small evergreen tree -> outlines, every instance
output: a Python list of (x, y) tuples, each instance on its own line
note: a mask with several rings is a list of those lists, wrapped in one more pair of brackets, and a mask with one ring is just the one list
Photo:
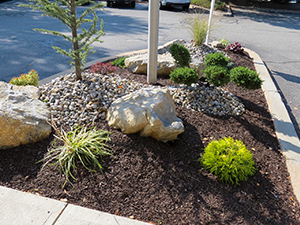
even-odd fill
[[(68, 51), (55, 46), (52, 47), (58, 52), (69, 57), (74, 61), (68, 62), (72, 65), (73, 63), (75, 67), (75, 73), (77, 81), (78, 80), (82, 79), (81, 72), (86, 62), (87, 56), (95, 52), (90, 52), (93, 47), (89, 46), (96, 41), (103, 42), (98, 39), (104, 35), (103, 24), (102, 19), (100, 25), (100, 31), (97, 27), (97, 23), (100, 21), (95, 11), (97, 9), (103, 9), (103, 5), (100, 3), (96, 3), (90, 0), (55, 0), (54, 2), (47, 0), (29, 0), (35, 2), (35, 4), (27, 4), (19, 5), (24, 7), (31, 8), (34, 10), (40, 10), (47, 16), (55, 18), (59, 20), (64, 24), (70, 28), (72, 35), (68, 36), (62, 33), (57, 31), (53, 31), (42, 29), (33, 29), (41, 32), (59, 36), (64, 38), (72, 43), (72, 48)], [(87, 4), (88, 3), (92, 3), (93, 5), (89, 7), (77, 18), (76, 11), (76, 6)], [(80, 26), (85, 23), (92, 23), (88, 30)], [(93, 19), (86, 18), (89, 14), (93, 14)], [(79, 28), (83, 31), (79, 34)]]

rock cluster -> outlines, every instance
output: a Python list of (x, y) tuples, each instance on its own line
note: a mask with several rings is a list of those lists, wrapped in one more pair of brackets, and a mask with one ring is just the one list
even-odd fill
[[(40, 87), (40, 99), (45, 102), (50, 108), (53, 116), (53, 120), (59, 125), (63, 124), (68, 125), (73, 125), (83, 123), (90, 123), (99, 118), (106, 119), (106, 112), (111, 103), (115, 100), (127, 94), (131, 93), (144, 87), (154, 87), (150, 85), (137, 83), (131, 80), (123, 79), (115, 75), (104, 75), (85, 72), (82, 74), (83, 78), (81, 81), (75, 81), (75, 74), (69, 74), (64, 77), (56, 78), (49, 83)], [(223, 90), (212, 86), (206, 87), (200, 84), (193, 84), (192, 86), (180, 85), (172, 87), (168, 87), (175, 102), (184, 106), (190, 109), (210, 114), (223, 116), (224, 115), (240, 115), (244, 110), (243, 104), (233, 95), (229, 92)]]

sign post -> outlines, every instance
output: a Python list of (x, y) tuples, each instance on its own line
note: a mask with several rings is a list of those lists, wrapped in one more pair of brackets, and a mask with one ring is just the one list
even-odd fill
[(157, 82), (157, 69), (158, 41), (159, 21), (159, 0), (149, 0), (149, 4), (148, 23), (148, 54), (147, 75), (147, 82), (150, 84), (156, 84)]
[(211, 0), (211, 4), (209, 17), (208, 24), (208, 28), (206, 36), (205, 44), (208, 45), (209, 31), (210, 33), (211, 22), (213, 14), (215, 2), (215, 0)]

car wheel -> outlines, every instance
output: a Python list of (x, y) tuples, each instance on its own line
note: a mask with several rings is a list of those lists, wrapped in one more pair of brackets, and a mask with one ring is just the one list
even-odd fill
[(189, 9), (189, 4), (185, 5), (182, 7), (183, 12), (184, 11), (188, 11)]
[(160, 10), (164, 10), (165, 8), (165, 6), (163, 6), (161, 0), (159, 3), (159, 8)]
[(111, 1), (107, 1), (107, 7), (112, 7), (112, 2)]

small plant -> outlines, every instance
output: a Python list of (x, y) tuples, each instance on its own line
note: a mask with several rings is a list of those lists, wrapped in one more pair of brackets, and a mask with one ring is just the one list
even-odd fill
[(243, 53), (244, 51), (244, 49), (240, 43), (236, 42), (236, 43), (231, 44), (226, 47), (225, 50), (227, 51), (231, 51), (235, 53)]
[(254, 71), (248, 68), (242, 67), (241, 66), (231, 69), (230, 74), (230, 80), (236, 84), (238, 86), (244, 87), (244, 88), (252, 90), (261, 88), (262, 82), (263, 82), (260, 78), (258, 74)]
[(176, 43), (173, 43), (170, 47), (169, 49), (172, 56), (175, 60), (177, 65), (181, 67), (189, 67), (189, 64), (191, 60), (191, 57), (189, 51), (184, 45)]
[(226, 39), (221, 39), (220, 42), (224, 47), (225, 48), (230, 44), (229, 41), (225, 40)]
[(195, 45), (200, 45), (204, 43), (208, 29), (208, 20), (199, 16), (198, 16), (190, 19), (188, 23), (188, 27), (195, 43)]
[(111, 65), (113, 64), (107, 63), (97, 62), (97, 63), (92, 65), (90, 69), (91, 72), (94, 73), (98, 73), (104, 75), (114, 72), (118, 69), (118, 67)]
[(230, 137), (226, 139), (226, 137), (217, 141), (215, 140), (208, 144), (204, 151), (204, 154), (199, 159), (205, 169), (209, 170), (212, 174), (216, 175), (221, 181), (235, 185), (239, 185), (241, 181), (247, 181), (248, 177), (254, 175), (255, 170), (253, 158), (252, 154), (245, 146), (242, 141), (236, 140)]
[(15, 77), (11, 79), (10, 83), (16, 85), (20, 86), (24, 86), (29, 85), (38, 86), (39, 81), (39, 77), (37, 72), (35, 70), (31, 70), (29, 73), (25, 74), (21, 74), (21, 76), (19, 77)]
[(218, 66), (227, 67), (228, 63), (230, 62), (228, 58), (224, 56), (221, 52), (216, 52), (218, 53), (211, 53), (207, 55), (206, 56), (204, 60), (205, 61), (205, 65), (208, 66)]
[(182, 68), (177, 68), (173, 71), (170, 74), (170, 80), (176, 83), (181, 83), (185, 84), (189, 86), (193, 83), (195, 83), (199, 80), (197, 72), (193, 69), (188, 67), (184, 67)]
[[(49, 166), (58, 165), (60, 170), (65, 176), (65, 182), (63, 188), (67, 182), (71, 183), (70, 178), (76, 180), (75, 176), (73, 175), (72, 170), (76, 169), (76, 163), (79, 162), (88, 170), (95, 173), (95, 167), (98, 167), (101, 172), (102, 166), (97, 159), (105, 156), (110, 155), (109, 147), (105, 144), (110, 140), (109, 136), (110, 132), (102, 130), (96, 130), (96, 127), (90, 128), (78, 126), (68, 132), (62, 130), (60, 131), (55, 125), (54, 128), (59, 136), (55, 135), (56, 139), (52, 144), (53, 149), (46, 154), (45, 158), (40, 161), (47, 161), (43, 166), (44, 168), (49, 162), (56, 161)], [(56, 141), (59, 140), (63, 142), (63, 146), (56, 146)], [(94, 168), (90, 168), (91, 165)]]
[(128, 57), (121, 57), (116, 59), (111, 63), (113, 66), (116, 66), (121, 68), (125, 68), (125, 59)]
[(215, 86), (223, 86), (230, 82), (230, 75), (228, 69), (225, 67), (219, 66), (215, 66), (215, 65), (213, 66), (209, 66), (205, 68), (204, 73), (206, 79), (209, 83), (214, 85)]

